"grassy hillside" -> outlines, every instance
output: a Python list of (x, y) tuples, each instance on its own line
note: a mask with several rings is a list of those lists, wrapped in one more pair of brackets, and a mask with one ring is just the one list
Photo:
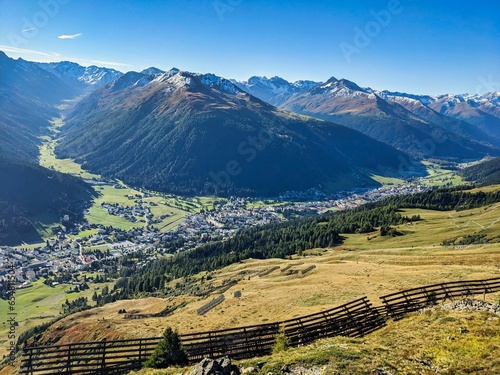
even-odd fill
[[(476, 225), (460, 225), (467, 221), (476, 222), (486, 227), (485, 231), (495, 233), (500, 232), (500, 223), (497, 219), (499, 207), (493, 205), (486, 209), (480, 208), (457, 212), (447, 212), (416, 209), (408, 210), (408, 214), (420, 214), (422, 218), (418, 223), (402, 230), (409, 231), (404, 236), (392, 237), (388, 236), (378, 237), (376, 231), (366, 234), (350, 235), (342, 246), (307, 250), (302, 257), (294, 256), (290, 259), (247, 260), (213, 272), (172, 280), (165, 285), (185, 293), (176, 297), (143, 299), (139, 305), (136, 300), (124, 300), (73, 316), (58, 323), (47, 332), (46, 339), (55, 335), (65, 340), (79, 340), (92, 339), (95, 335), (104, 336), (108, 330), (113, 337), (135, 337), (159, 335), (166, 326), (174, 326), (182, 332), (192, 332), (268, 322), (291, 318), (330, 308), (365, 295), (376, 304), (380, 295), (400, 290), (433, 283), (465, 279), (488, 278), (500, 275), (500, 244), (473, 245), (464, 248), (444, 247), (440, 245), (443, 239), (457, 235), (473, 234), (483, 230)], [(197, 315), (196, 310), (217, 295), (217, 291), (206, 297), (195, 296), (197, 292), (219, 286), (231, 280), (238, 282), (227, 291), (225, 301), (201, 318)], [(117, 312), (123, 308), (128, 312), (151, 313), (161, 311), (166, 305), (188, 301), (186, 306), (177, 310), (170, 317), (126, 320)], [(291, 266), (290, 270), (302, 270), (312, 265), (317, 268), (303, 276), (299, 274), (290, 275), (277, 270), (265, 276), (258, 276), (259, 272), (275, 266), (285, 267)], [(231, 298), (232, 294), (239, 289), (242, 293), (241, 298)], [(110, 328), (98, 323), (104, 320)]]
[[(32, 287), (16, 291), (16, 302), (15, 311), (17, 314), (16, 319), (19, 325), (16, 330), (17, 338), (22, 333), (31, 328), (59, 317), (61, 306), (66, 300), (72, 301), (80, 297), (87, 297), (90, 303), (95, 288), (102, 288), (107, 284), (111, 289), (113, 282), (95, 284), (89, 283), (90, 289), (76, 293), (69, 294), (65, 292), (72, 286), (61, 284), (51, 287), (44, 284), (42, 280), (35, 281)], [(4, 324), (0, 326), (0, 356), (7, 353), (7, 335), (9, 327)], [(7, 301), (0, 299), (0, 316), (6, 316), (9, 310), (9, 306)]]
[[(397, 322), (389, 321), (388, 326), (361, 339), (339, 337), (322, 340), (305, 347), (295, 348), (275, 355), (235, 362), (242, 368), (256, 374), (281, 373), (284, 367), (305, 371), (311, 369), (311, 373), (334, 374), (436, 374), (496, 374), (500, 372), (500, 360), (496, 354), (500, 343), (500, 325), (492, 314), (449, 311), (436, 310), (417, 313)], [(131, 373), (138, 375), (169, 375), (189, 372), (192, 367), (161, 370), (143, 370)], [(464, 334), (459, 333), (464, 327), (468, 332)], [(263, 367), (258, 370), (258, 363)]]

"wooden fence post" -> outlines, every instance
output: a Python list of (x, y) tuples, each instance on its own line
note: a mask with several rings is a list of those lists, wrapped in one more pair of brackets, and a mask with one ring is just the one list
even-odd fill
[(255, 348), (255, 353), (259, 353), (259, 342), (258, 338), (260, 338), (260, 329), (257, 329), (253, 331), (255, 339), (253, 340)]
[(70, 344), (69, 343), (68, 348), (67, 362), (66, 369), (67, 373), (70, 374), (71, 372), (71, 353), (72, 345)]
[(371, 306), (368, 300), (367, 301), (366, 297), (363, 298), (364, 310), (363, 319), (362, 324), (357, 324), (360, 325), (362, 330), (361, 335), (364, 336), (366, 331), (372, 329), (374, 324), (372, 318), (373, 310), (372, 312)]
[(139, 352), (138, 356), (139, 366), (143, 365), (142, 364), (142, 339), (139, 339)]
[(214, 357), (213, 345), (212, 340), (211, 333), (210, 331), (208, 337), (209, 341), (210, 357), (211, 358), (213, 359)]
[(483, 301), (485, 301), (485, 297), (487, 292), (491, 292), (490, 287), (489, 289), (489, 285), (486, 281), (482, 280), (484, 281), (481, 281), (481, 285), (482, 284), (484, 289), (483, 290)]
[(251, 349), (249, 342), (248, 332), (247, 331), (245, 327), (243, 330), (243, 331), (245, 339), (245, 344), (247, 352), (248, 351), (252, 350)]
[(106, 374), (106, 339), (105, 337), (102, 341), (102, 347), (101, 345), (102, 354), (100, 370), (101, 374)]
[(28, 348), (24, 350), (29, 350), (29, 354), (27, 370), (27, 374), (30, 375), (30, 374), (33, 375), (33, 364), (32, 360), (33, 354), (33, 350), (32, 348)]

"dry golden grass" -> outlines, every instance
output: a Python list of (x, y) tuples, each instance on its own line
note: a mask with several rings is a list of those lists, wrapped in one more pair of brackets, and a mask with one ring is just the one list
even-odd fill
[[(46, 340), (57, 342), (96, 340), (106, 336), (110, 338), (131, 338), (160, 335), (168, 325), (183, 333), (220, 329), (283, 320), (331, 308), (365, 295), (375, 304), (379, 304), (379, 296), (404, 289), (440, 282), (471, 279), (480, 279), (500, 276), (500, 246), (497, 244), (458, 250), (431, 247), (427, 248), (396, 250), (375, 250), (351, 251), (336, 248), (294, 260), (250, 260), (226, 268), (213, 274), (216, 282), (231, 278), (240, 278), (242, 273), (253, 275), (261, 270), (277, 265), (283, 268), (289, 264), (298, 264), (291, 269), (304, 269), (310, 265), (316, 265), (315, 269), (303, 276), (296, 275), (286, 276), (277, 270), (266, 276), (245, 277), (225, 293), (227, 300), (201, 317), (195, 311), (217, 295), (215, 294), (205, 299), (197, 297), (176, 297), (175, 302), (186, 300), (189, 304), (168, 317), (127, 320), (117, 310), (124, 309), (129, 313), (156, 313), (172, 302), (165, 299), (149, 298), (138, 300), (125, 300), (73, 315), (58, 322), (44, 335)], [(236, 290), (243, 292), (240, 298), (232, 297)]]
[[(443, 311), (439, 309), (412, 314), (406, 318), (397, 322), (389, 321), (387, 326), (360, 339), (340, 337), (322, 340), (304, 347), (294, 348), (278, 354), (236, 362), (243, 369), (255, 368), (257, 363), (265, 363), (259, 371), (250, 372), (254, 374), (280, 374), (283, 366), (309, 368), (314, 367), (322, 374), (377, 374), (373, 370), (378, 369), (393, 374), (477, 374), (490, 375), (500, 374), (500, 320), (491, 314), (474, 312)], [(143, 375), (163, 375), (188, 374), (193, 367), (158, 370), (146, 369), (130, 374)], [(460, 328), (465, 328), (468, 332), (460, 334)]]
[[(328, 309), (366, 295), (376, 305), (380, 305), (379, 297), (385, 294), (419, 286), (449, 281), (500, 277), (500, 243), (484, 245), (474, 245), (462, 249), (446, 248), (439, 245), (443, 239), (477, 233), (484, 233), (491, 237), (500, 233), (499, 206), (493, 205), (489, 207), (459, 212), (442, 212), (423, 210), (405, 210), (407, 215), (420, 214), (423, 220), (413, 225), (399, 228), (406, 234), (399, 237), (380, 237), (375, 233), (359, 235), (348, 235), (344, 245), (329, 249), (314, 249), (306, 252), (306, 256), (292, 259), (250, 260), (224, 268), (213, 273), (213, 284), (220, 285), (224, 280), (237, 279), (239, 283), (225, 292), (226, 300), (203, 316), (198, 316), (196, 310), (218, 295), (212, 295), (204, 299), (192, 296), (181, 296), (171, 300), (156, 298), (121, 301), (67, 317), (54, 325), (44, 335), (44, 342), (62, 342), (120, 338), (133, 338), (160, 335), (168, 325), (182, 333), (186, 333), (264, 323), (292, 318)], [(188, 304), (167, 317), (127, 320), (118, 311), (124, 308), (127, 312), (152, 313), (160, 311), (167, 305), (185, 300)], [(290, 269), (301, 270), (315, 264), (315, 269), (305, 275), (286, 275), (278, 270), (262, 277), (255, 275), (260, 271), (276, 266), (283, 268), (290, 264), (295, 265)], [(487, 300), (498, 303), (498, 294), (486, 296)], [(239, 299), (232, 296), (236, 290), (243, 292)]]
[[(404, 210), (407, 215), (420, 214), (423, 220), (413, 225), (399, 229), (407, 234), (397, 237), (380, 237), (375, 233), (359, 235), (349, 235), (342, 246), (329, 249), (318, 249), (307, 251), (305, 257), (296, 257), (291, 260), (274, 259), (268, 260), (248, 260), (214, 272), (212, 281), (216, 286), (229, 279), (241, 280), (225, 293), (226, 300), (202, 316), (197, 315), (198, 309), (218, 294), (214, 294), (205, 299), (192, 296), (182, 296), (172, 300), (153, 298), (121, 301), (66, 318), (59, 322), (46, 333), (46, 339), (58, 337), (63, 341), (92, 340), (106, 335), (107, 329), (112, 337), (130, 338), (160, 335), (168, 325), (183, 333), (219, 329), (284, 320), (331, 308), (366, 295), (376, 305), (380, 305), (379, 296), (409, 288), (448, 281), (487, 278), (500, 276), (500, 244), (475, 245), (460, 249), (439, 246), (442, 240), (451, 237), (479, 232), (492, 236), (500, 232), (499, 205), (493, 205), (489, 207), (457, 212), (443, 212), (424, 210)], [(124, 308), (127, 312), (154, 313), (175, 302), (179, 303), (185, 300), (188, 304), (167, 317), (127, 320), (117, 311)], [(317, 267), (307, 274), (286, 275), (278, 270), (262, 277), (256, 275), (259, 271), (276, 266), (283, 268), (290, 264), (294, 265), (291, 269), (300, 270), (312, 265)], [(232, 297), (236, 290), (243, 292), (240, 298)]]

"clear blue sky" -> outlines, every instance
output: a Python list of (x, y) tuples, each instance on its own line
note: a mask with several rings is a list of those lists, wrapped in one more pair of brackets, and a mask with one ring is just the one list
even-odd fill
[[(500, 91), (500, 0), (454, 1), (442, 0), (331, 0), (319, 1), (209, 0), (205, 1), (179, 0), (0, 0), (0, 48), (10, 56), (35, 61), (51, 61), (70, 60), (85, 65), (108, 66), (122, 71), (139, 70), (151, 66), (167, 69), (172, 67), (197, 72), (211, 72), (227, 78), (246, 79), (253, 75), (280, 76), (289, 80), (307, 79), (324, 81), (332, 76), (349, 79), (361, 85), (375, 88), (428, 94)], [(384, 15), (381, 20), (376, 14)]]

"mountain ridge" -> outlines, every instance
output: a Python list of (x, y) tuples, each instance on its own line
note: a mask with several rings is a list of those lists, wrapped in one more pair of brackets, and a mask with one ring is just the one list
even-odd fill
[[(58, 156), (75, 158), (89, 169), (157, 190), (171, 189), (194, 193), (241, 194), (271, 195), (289, 190), (301, 190), (317, 186), (338, 178), (340, 172), (349, 181), (364, 184), (375, 184), (359, 168), (391, 167), (395, 169), (404, 155), (359, 133), (344, 127), (284, 111), (248, 94), (226, 79), (210, 74), (202, 74), (173, 70), (152, 78), (140, 73), (127, 73), (116, 81), (101, 88), (79, 103), (68, 117), (62, 140), (56, 150)], [(358, 145), (381, 155), (377, 159), (365, 158), (350, 151)], [(106, 127), (101, 126), (104, 118), (107, 122)]]
[(492, 147), (480, 144), (442, 127), (437, 126), (419, 117), (401, 105), (383, 99), (370, 89), (365, 89), (346, 79), (337, 79), (333, 77), (328, 81), (305, 92), (293, 95), (280, 107), (299, 113), (339, 123), (357, 130), (380, 141), (419, 157), (428, 157), (477, 158), (490, 153), (499, 152)]
[(317, 85), (319, 82), (304, 80), (299, 80), (292, 83), (280, 77), (276, 76), (270, 78), (264, 77), (254, 76), (245, 81), (240, 82), (235, 80), (231, 80), (236, 86), (252, 95), (273, 105), (278, 106), (284, 102), (292, 93), (301, 92), (313, 87)]
[[(500, 127), (498, 123), (500, 115), (499, 93), (491, 93), (480, 95), (461, 95), (447, 94), (438, 96), (409, 94), (405, 93), (375, 90), (368, 87), (364, 88), (344, 78), (338, 79), (334, 77), (302, 90), (287, 90), (278, 92), (270, 85), (266, 83), (267, 77), (253, 77), (247, 81), (240, 82), (240, 87), (250, 93), (256, 92), (244, 82), (260, 79), (258, 97), (270, 103), (295, 112), (343, 124), (351, 127), (377, 139), (400, 149), (407, 150), (415, 156), (421, 157), (425, 156), (442, 157), (454, 149), (461, 150), (452, 157), (479, 158), (485, 155), (498, 153), (500, 146)], [(466, 102), (467, 106), (476, 109), (469, 109), (471, 116), (466, 116), (461, 112), (439, 110), (438, 107), (444, 98), (452, 98), (456, 101)], [(394, 113), (387, 115), (387, 106), (374, 97), (379, 96), (389, 104), (397, 107), (388, 112), (407, 112), (407, 115)], [(367, 113), (361, 112), (369, 99), (377, 101)], [(279, 77), (272, 77), (283, 85), (292, 85)], [(389, 132), (383, 128), (393, 126), (392, 115), (396, 115), (394, 128)], [(432, 142), (432, 147), (427, 150), (419, 145)], [(407, 138), (407, 142), (400, 142), (392, 136), (398, 133), (401, 140)], [(349, 99), (360, 100), (362, 97), (365, 101), (349, 103)], [(443, 138), (449, 141), (447, 145), (441, 145)], [(332, 102), (343, 101), (337, 106)], [(438, 132), (445, 135), (435, 136)], [(408, 129), (409, 124), (415, 129)], [(410, 121), (400, 121), (406, 119)]]
[(80, 85), (83, 87), (90, 87), (94, 88), (103, 86), (111, 82), (120, 77), (123, 73), (114, 69), (99, 67), (93, 65), (85, 67), (73, 62), (67, 61), (61, 61), (63, 62), (40, 63), (36, 63), (38, 66), (70, 84), (76, 85)]
[(34, 226), (33, 218), (40, 214), (53, 216), (55, 221), (62, 222), (61, 218), (68, 214), (68, 220), (63, 223), (69, 228), (74, 223), (82, 219), (83, 215), (83, 209), (90, 204), (90, 201), (96, 194), (92, 187), (79, 178), (45, 168), (33, 162), (18, 160), (7, 159), (0, 157), (0, 181), (2, 181), (2, 188), (0, 192), (0, 245), (17, 245), (29, 238), (36, 241), (41, 241)]
[[(4, 80), (0, 90), (9, 115), (0, 114), (0, 124), (4, 129), (0, 141), (4, 155), (34, 160), (38, 154), (39, 137), (48, 133), (49, 119), (59, 112), (54, 107), (64, 99), (80, 96), (79, 109), (69, 114), (67, 126), (63, 128), (64, 138), (56, 151), (63, 155), (76, 158), (88, 167), (102, 169), (117, 176), (128, 176), (139, 168), (125, 150), (132, 141), (142, 146), (140, 150), (161, 154), (161, 145), (169, 138), (178, 155), (170, 154), (170, 163), (162, 172), (154, 160), (142, 159), (144, 169), (132, 180), (138, 184), (141, 174), (155, 174), (158, 180), (171, 179), (173, 171), (178, 171), (185, 187), (193, 183), (198, 191), (205, 191), (203, 184), (219, 184), (230, 176), (230, 190), (239, 189), (238, 184), (248, 185), (241, 175), (231, 176), (245, 166), (247, 157), (253, 160), (246, 169), (255, 175), (254, 156), (263, 154), (247, 141), (256, 135), (272, 135), (273, 154), (265, 156), (284, 162), (285, 155), (295, 161), (304, 151), (307, 159), (303, 161), (316, 177), (309, 179), (309, 184), (302, 183), (281, 171), (270, 178), (276, 181), (278, 175), (286, 182), (282, 189), (307, 188), (324, 183), (319, 174), (333, 178), (324, 160), (328, 160), (333, 167), (352, 176), (357, 175), (361, 184), (372, 183), (359, 168), (363, 163), (348, 149), (344, 149), (336, 144), (328, 125), (345, 135), (345, 126), (361, 132), (350, 133), (353, 140), (342, 139), (338, 142), (351, 143), (362, 133), (417, 157), (436, 157), (456, 160), (477, 159), (489, 154), (497, 155), (499, 150), (487, 143), (495, 140), (496, 124), (484, 123), (488, 116), (495, 119), (500, 94), (427, 96), (374, 90), (346, 79), (332, 77), (324, 82), (300, 80), (291, 83), (279, 77), (252, 77), (243, 83), (210, 74), (192, 73), (173, 68), (168, 72), (151, 66), (140, 72), (122, 73), (112, 69), (80, 66), (73, 62), (37, 63), (11, 59), (2, 53), (0, 57), (0, 67), (10, 79)], [(210, 151), (220, 156), (218, 166), (181, 154), (192, 149), (194, 143), (202, 150), (206, 147), (201, 140), (209, 140)], [(78, 133), (78, 122), (85, 118), (92, 120), (95, 115), (121, 130), (113, 137), (113, 127), (91, 125), (94, 138)], [(93, 158), (100, 152), (111, 154), (112, 145), (122, 152), (125, 162), (116, 160), (109, 166)], [(458, 106), (469, 106), (474, 114), (482, 114), (476, 125), (464, 120), (453, 110)], [(315, 121), (303, 115), (341, 124), (341, 128)], [(229, 136), (233, 153), (218, 148), (215, 144), (225, 145)], [(207, 180), (199, 172), (210, 166), (208, 176), (224, 176)], [(234, 170), (223, 163), (239, 159), (239, 167)], [(196, 182), (189, 182), (188, 174), (197, 168)], [(103, 150), (95, 151), (102, 137), (109, 137), (109, 143), (99, 145)], [(321, 150), (324, 161), (312, 155), (314, 148)], [(121, 119), (129, 126), (125, 128), (116, 125), (116, 119)], [(254, 192), (262, 191), (263, 186), (248, 188)], [(329, 142), (337, 146), (327, 152)], [(247, 94), (249, 87), (259, 95)], [(70, 142), (76, 147), (72, 152), (68, 149)], [(13, 147), (10, 137), (19, 140)], [(357, 143), (370, 143), (365, 137)], [(151, 134), (146, 131), (148, 126), (155, 130)], [(142, 131), (142, 140), (134, 139)], [(209, 133), (214, 129), (219, 139)], [(18, 114), (19, 118), (13, 122), (13, 114)], [(322, 167), (313, 167), (313, 160)], [(195, 150), (192, 155), (198, 155), (201, 150)], [(265, 143), (264, 153), (270, 152)], [(350, 170), (353, 161), (358, 165)], [(83, 100), (81, 93), (89, 94)], [(278, 103), (280, 110), (271, 103)]]

